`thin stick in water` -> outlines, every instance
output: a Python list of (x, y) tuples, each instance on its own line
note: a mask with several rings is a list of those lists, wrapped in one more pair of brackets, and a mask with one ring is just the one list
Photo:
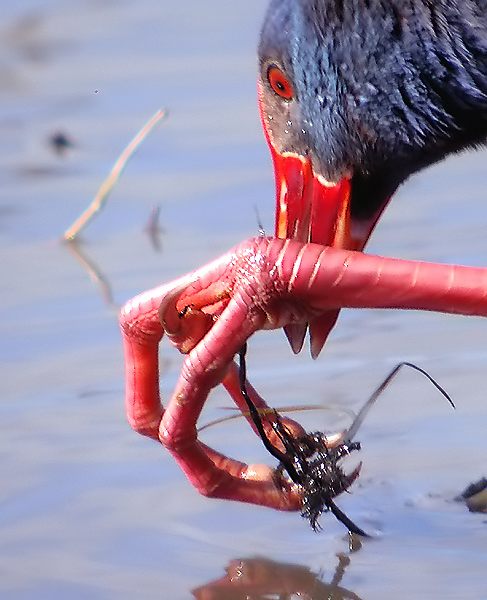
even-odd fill
[(63, 240), (70, 241), (74, 240), (93, 218), (102, 209), (106, 202), (110, 193), (117, 182), (127, 162), (132, 155), (141, 143), (152, 130), (167, 114), (167, 110), (161, 109), (154, 114), (130, 142), (121, 154), (113, 166), (108, 176), (102, 183), (89, 207), (83, 212), (65, 232), (63, 236)]

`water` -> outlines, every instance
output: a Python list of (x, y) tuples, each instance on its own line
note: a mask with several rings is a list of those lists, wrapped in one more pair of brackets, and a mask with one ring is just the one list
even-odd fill
[[(309, 597), (487, 599), (486, 516), (469, 514), (450, 499), (472, 480), (485, 473), (487, 406), (485, 399), (487, 322), (481, 319), (382, 311), (345, 312), (320, 360), (292, 356), (280, 332), (261, 334), (252, 341), (249, 356), (250, 379), (273, 405), (324, 402), (355, 409), (399, 360), (412, 360), (429, 370), (456, 399), (456, 413), (415, 373), (403, 373), (373, 411), (361, 431), (363, 475), (353, 494), (338, 501), (351, 518), (377, 536), (350, 554), (342, 526), (325, 516), (321, 535), (313, 534), (297, 515), (206, 499), (195, 494), (165, 451), (129, 430), (123, 414), (123, 368), (116, 307), (135, 293), (193, 269), (259, 230), (255, 210), (269, 233), (273, 223), (273, 183), (269, 156), (261, 133), (255, 102), (255, 48), (264, 6), (262, 0), (242, 3), (87, 0), (33, 0), (4, 6), (0, 37), (0, 142), (1, 362), (2, 400), (0, 404), (0, 598), (190, 598), (192, 589), (199, 598), (241, 598), (252, 592), (243, 585), (253, 573), (256, 599), (308, 592)], [(410, 181), (395, 198), (368, 248), (386, 255), (485, 265), (485, 152), (456, 157)], [(171, 117), (154, 131), (131, 161), (103, 213), (88, 227), (77, 255), (58, 241), (64, 229), (88, 202), (124, 145), (151, 114), (162, 105), (170, 107)], [(239, 459), (268, 461), (268, 457), (241, 421), (205, 431), (205, 440)], [(162, 390), (167, 396), (177, 377), (179, 357), (164, 345)], [(153, 207), (161, 205), (161, 232), (158, 249), (143, 230)], [(56, 131), (64, 131), (76, 145), (62, 157), (55, 154), (47, 141)], [(338, 426), (338, 411), (305, 417), (311, 425)], [(213, 418), (229, 400), (217, 389), (205, 419)], [(224, 576), (226, 566), (235, 583), (218, 588), (210, 583)], [(340, 584), (348, 594), (331, 585), (338, 564)]]

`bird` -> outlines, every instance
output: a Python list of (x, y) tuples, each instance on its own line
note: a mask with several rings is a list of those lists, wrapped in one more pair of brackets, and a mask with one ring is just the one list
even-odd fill
[[(487, 138), (487, 0), (271, 0), (266, 14), (259, 44), (259, 104), (264, 131), (273, 156), (277, 193), (275, 235), (279, 237), (356, 250), (363, 249), (378, 220), (397, 189), (413, 174), (453, 153), (484, 145)], [(310, 327), (312, 355), (317, 355), (336, 320), (338, 311), (330, 311)], [(295, 353), (302, 348), (306, 326), (287, 325), (286, 332)]]
[[(453, 153), (484, 146), (487, 138), (487, 0), (271, 0), (264, 20), (258, 50), (258, 102), (264, 133), (272, 154), (276, 184), (275, 236), (247, 239), (216, 260), (172, 282), (146, 291), (126, 303), (120, 313), (126, 368), (126, 410), (129, 423), (138, 432), (159, 442), (171, 453), (195, 488), (204, 495), (247, 502), (282, 510), (306, 510), (306, 495), (301, 484), (310, 454), (301, 448), (304, 431), (297, 423), (272, 411), (245, 378), (245, 371), (233, 362), (256, 330), (284, 328), (294, 353), (300, 351), (309, 329), (311, 355), (317, 358), (343, 307), (373, 307), (419, 309), (487, 316), (487, 269), (433, 264), (371, 256), (362, 251), (393, 194), (410, 176)], [(213, 450), (198, 440), (196, 424), (209, 392), (221, 382), (256, 432), (294, 471), (294, 481), (263, 465), (246, 465)], [(159, 395), (158, 347), (164, 335), (186, 356), (174, 392), (164, 408)], [(351, 485), (358, 475), (357, 469), (348, 476), (333, 470), (340, 483), (322, 491), (312, 472), (311, 478), (321, 503), (314, 515), (329, 507), (351, 529), (359, 530), (332, 502), (332, 498)], [(350, 450), (352, 433), (344, 432), (326, 440), (326, 451), (333, 447), (338, 458)], [(266, 417), (252, 421), (250, 408)], [(322, 438), (314, 436), (313, 455)], [(300, 459), (286, 455), (297, 448)]]

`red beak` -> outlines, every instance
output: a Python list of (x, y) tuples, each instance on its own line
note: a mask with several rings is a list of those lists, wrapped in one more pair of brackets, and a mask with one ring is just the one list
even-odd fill
[[(387, 201), (372, 219), (360, 222), (359, 226), (352, 221), (350, 206), (352, 189), (351, 178), (345, 177), (337, 182), (329, 182), (322, 176), (314, 171), (311, 157), (289, 152), (279, 152), (275, 147), (267, 129), (266, 120), (262, 118), (263, 126), (273, 159), (276, 183), (276, 208), (275, 235), (280, 238), (289, 238), (298, 240), (304, 243), (310, 242), (343, 249), (359, 250), (363, 249)], [(339, 310), (327, 312), (309, 323), (312, 356), (317, 357), (337, 319)], [(294, 352), (298, 353), (302, 348), (308, 324), (288, 324), (284, 329)], [(260, 102), (262, 116), (262, 102)]]
[(275, 233), (277, 237), (294, 239), (304, 242), (311, 242), (341, 248), (355, 249), (359, 245), (351, 238), (350, 213), (351, 184), (349, 179), (345, 178), (335, 184), (329, 183), (314, 173), (310, 159), (289, 153), (279, 154), (271, 144), (276, 181), (276, 212)]

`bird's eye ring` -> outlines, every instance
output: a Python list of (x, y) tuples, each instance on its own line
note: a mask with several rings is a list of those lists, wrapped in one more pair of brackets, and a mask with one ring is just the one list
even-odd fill
[(293, 86), (282, 70), (275, 65), (270, 65), (267, 71), (268, 82), (274, 93), (285, 100), (289, 101), (294, 98), (294, 90)]

